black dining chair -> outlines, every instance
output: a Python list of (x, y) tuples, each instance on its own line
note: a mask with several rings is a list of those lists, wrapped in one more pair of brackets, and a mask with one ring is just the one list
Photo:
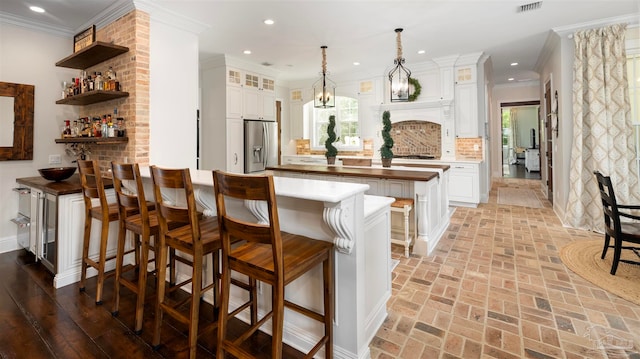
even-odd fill
[[(640, 215), (630, 214), (631, 210), (640, 210), (640, 205), (622, 205), (617, 203), (611, 179), (609, 176), (605, 176), (598, 171), (594, 171), (597, 180), (602, 202), (604, 214), (605, 232), (605, 242), (601, 257), (603, 259), (605, 258), (608, 248), (612, 247), (614, 250), (614, 255), (610, 273), (615, 276), (619, 262), (622, 262), (640, 265), (640, 261), (636, 261), (625, 259), (621, 259), (621, 249), (630, 250), (640, 256), (640, 221)], [(610, 238), (614, 238), (614, 245), (610, 245)]]

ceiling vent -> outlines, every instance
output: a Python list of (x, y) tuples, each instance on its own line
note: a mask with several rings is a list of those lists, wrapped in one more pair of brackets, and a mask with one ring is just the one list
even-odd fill
[(261, 65), (268, 67), (273, 65), (272, 63), (266, 62), (262, 62)]
[(519, 6), (517, 12), (524, 12), (536, 10), (541, 8), (542, 2), (543, 1), (537, 1), (539, 2), (535, 2)]

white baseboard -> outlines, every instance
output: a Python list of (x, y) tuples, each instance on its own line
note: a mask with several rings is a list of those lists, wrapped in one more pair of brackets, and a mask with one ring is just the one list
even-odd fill
[(18, 244), (17, 240), (17, 236), (8, 236), (10, 237), (5, 237), (1, 239), (0, 240), (0, 253), (4, 253), (13, 251), (17, 250), (21, 248)]

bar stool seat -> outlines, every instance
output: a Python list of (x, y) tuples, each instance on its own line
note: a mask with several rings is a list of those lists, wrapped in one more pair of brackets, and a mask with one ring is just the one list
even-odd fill
[(392, 213), (403, 213), (403, 225), (402, 238), (397, 238), (391, 237), (391, 243), (400, 245), (404, 246), (405, 253), (405, 257), (409, 258), (409, 248), (412, 242), (413, 238), (410, 233), (410, 227), (409, 222), (410, 214), (414, 206), (414, 200), (411, 198), (395, 198), (395, 201), (391, 205), (391, 209), (390, 207)]

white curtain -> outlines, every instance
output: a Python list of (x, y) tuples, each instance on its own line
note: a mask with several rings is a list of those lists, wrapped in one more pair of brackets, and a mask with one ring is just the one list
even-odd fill
[(623, 203), (640, 203), (636, 170), (633, 133), (626, 68), (625, 37), (626, 24), (619, 24), (603, 28), (580, 31), (574, 35), (575, 44), (573, 96), (573, 144), (571, 154), (571, 159), (569, 196), (565, 213), (565, 222), (576, 228), (603, 231), (603, 216), (602, 203), (593, 171), (598, 170), (604, 174), (611, 176), (618, 202)]

